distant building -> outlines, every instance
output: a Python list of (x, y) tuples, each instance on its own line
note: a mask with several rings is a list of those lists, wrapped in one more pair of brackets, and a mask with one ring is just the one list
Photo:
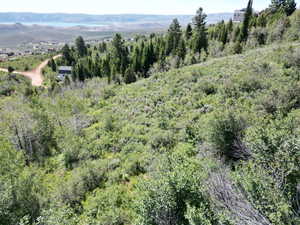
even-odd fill
[(8, 57), (8, 55), (6, 54), (1, 54), (0, 52), (0, 62), (7, 61)]
[(13, 52), (9, 52), (6, 54), (10, 57), (15, 55), (15, 53)]
[(65, 77), (72, 74), (72, 67), (68, 66), (60, 66), (58, 69), (58, 77), (57, 75), (58, 80), (64, 80)]
[(242, 9), (240, 10), (236, 10), (234, 11), (233, 22), (243, 22), (243, 21), (245, 17), (246, 9)]
[(54, 48), (49, 48), (47, 49), (48, 53), (52, 53), (56, 51), (56, 49)]

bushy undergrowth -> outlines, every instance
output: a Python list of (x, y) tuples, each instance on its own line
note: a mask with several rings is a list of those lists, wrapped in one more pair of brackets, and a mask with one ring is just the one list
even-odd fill
[(6, 68), (11, 67), (15, 70), (20, 71), (27, 71), (31, 70), (35, 68), (43, 61), (49, 58), (51, 56), (47, 54), (43, 54), (45, 55), (35, 55), (23, 57), (19, 57), (13, 60), (2, 62), (0, 62), (0, 67), (2, 68)]
[(299, 223), (299, 164), (299, 74), (298, 56), (299, 44), (293, 43), (286, 45), (275, 45), (267, 48), (249, 51), (245, 54), (210, 60), (202, 64), (155, 74), (149, 78), (129, 85), (108, 85), (102, 79), (96, 78), (80, 83), (59, 86), (42, 91), (36, 90), (27, 95), (18, 91), (0, 99), (1, 116), (0, 121), (1, 162), (0, 173), (0, 218), (3, 225), (20, 224), (48, 225), (127, 224), (159, 225), (168, 224), (250, 224), (254, 222), (258, 224), (294, 225)]

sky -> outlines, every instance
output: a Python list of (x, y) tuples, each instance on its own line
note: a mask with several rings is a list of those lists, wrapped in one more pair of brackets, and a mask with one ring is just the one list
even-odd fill
[[(239, 9), (245, 7), (247, 4), (248, 0), (7, 0), (3, 0), (1, 4), (0, 12), (29, 12), (52, 13), (60, 12), (67, 13), (103, 14), (165, 14), (169, 15), (180, 14), (194, 14), (198, 7), (203, 7), (206, 13), (232, 12), (235, 9)], [(255, 10), (260, 10), (265, 8), (270, 4), (271, 0), (254, 0), (254, 6)], [(297, 0), (299, 6), (300, 4), (300, 0)]]

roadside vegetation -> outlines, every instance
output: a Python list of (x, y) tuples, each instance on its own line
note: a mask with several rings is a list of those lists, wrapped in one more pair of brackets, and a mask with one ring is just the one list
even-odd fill
[(7, 68), (11, 67), (12, 68), (16, 71), (21, 71), (21, 72), (25, 71), (29, 71), (36, 68), (40, 63), (49, 58), (51, 58), (51, 55), (49, 54), (44, 54), (40, 55), (35, 55), (22, 57), (18, 57), (15, 59), (3, 62), (0, 62), (0, 68)]
[[(0, 225), (163, 225), (168, 224), (181, 225), (251, 225), (256, 224), (271, 225), (299, 225), (300, 219), (300, 74), (299, 10), (288, 14), (285, 10), (286, 4), (277, 6), (273, 0), (272, 7), (263, 13), (267, 13), (265, 28), (257, 25), (247, 29), (247, 42), (244, 35), (237, 41), (229, 40), (226, 44), (210, 37), (211, 33), (230, 25), (223, 23), (208, 28), (208, 47), (199, 54), (190, 52), (194, 65), (171, 66), (163, 70), (155, 62), (144, 75), (128, 82), (129, 76), (118, 72), (118, 67), (111, 75), (89, 76), (83, 61), (93, 59), (99, 50), (88, 46), (79, 50), (78, 46), (85, 46), (83, 39), (78, 39), (77, 48), (64, 48), (64, 57), (53, 62), (56, 66), (65, 63), (67, 51), (71, 58), (76, 54), (73, 77), (60, 83), (50, 79), (48, 88), (33, 88), (24, 83), (16, 84), (27, 89), (15, 88), (0, 97)], [(113, 44), (98, 56), (102, 63), (108, 53), (115, 54)], [(256, 44), (262, 38), (253, 34), (263, 29), (266, 38), (264, 44)], [(13, 78), (9, 75), (0, 80), (1, 88)], [(44, 73), (55, 72), (52, 60)], [(164, 61), (169, 62), (178, 56), (169, 54)], [(275, 40), (268, 38), (277, 37), (277, 27), (283, 36)], [(282, 19), (289, 24), (282, 32)], [(245, 22), (233, 28), (244, 30)], [(259, 17), (249, 16), (250, 24)], [(87, 61), (87, 65), (94, 65), (95, 61)], [(121, 56), (111, 59), (123, 61)], [(151, 39), (147, 39), (147, 45), (151, 45)], [(251, 0), (247, 9), (251, 9)]]
[(26, 77), (20, 75), (14, 74), (9, 74), (4, 72), (0, 72), (0, 97), (9, 96), (13, 95), (19, 93), (17, 94), (25, 95), (31, 93), (32, 89), (30, 82)]

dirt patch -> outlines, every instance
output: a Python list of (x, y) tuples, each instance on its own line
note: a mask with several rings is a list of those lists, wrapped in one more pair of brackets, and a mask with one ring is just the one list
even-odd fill
[[(19, 74), (29, 78), (30, 79), (31, 79), (33, 87), (34, 86), (41, 86), (44, 80), (42, 72), (43, 68), (45, 68), (50, 60), (51, 59), (46, 59), (48, 60), (43, 61), (39, 66), (34, 69), (33, 70), (24, 72), (16, 71), (12, 72), (15, 74)], [(8, 70), (3, 68), (0, 68), (0, 71), (7, 72), (8, 72)], [(55, 59), (56, 59), (62, 56), (63, 55), (57, 55), (52, 58)]]

